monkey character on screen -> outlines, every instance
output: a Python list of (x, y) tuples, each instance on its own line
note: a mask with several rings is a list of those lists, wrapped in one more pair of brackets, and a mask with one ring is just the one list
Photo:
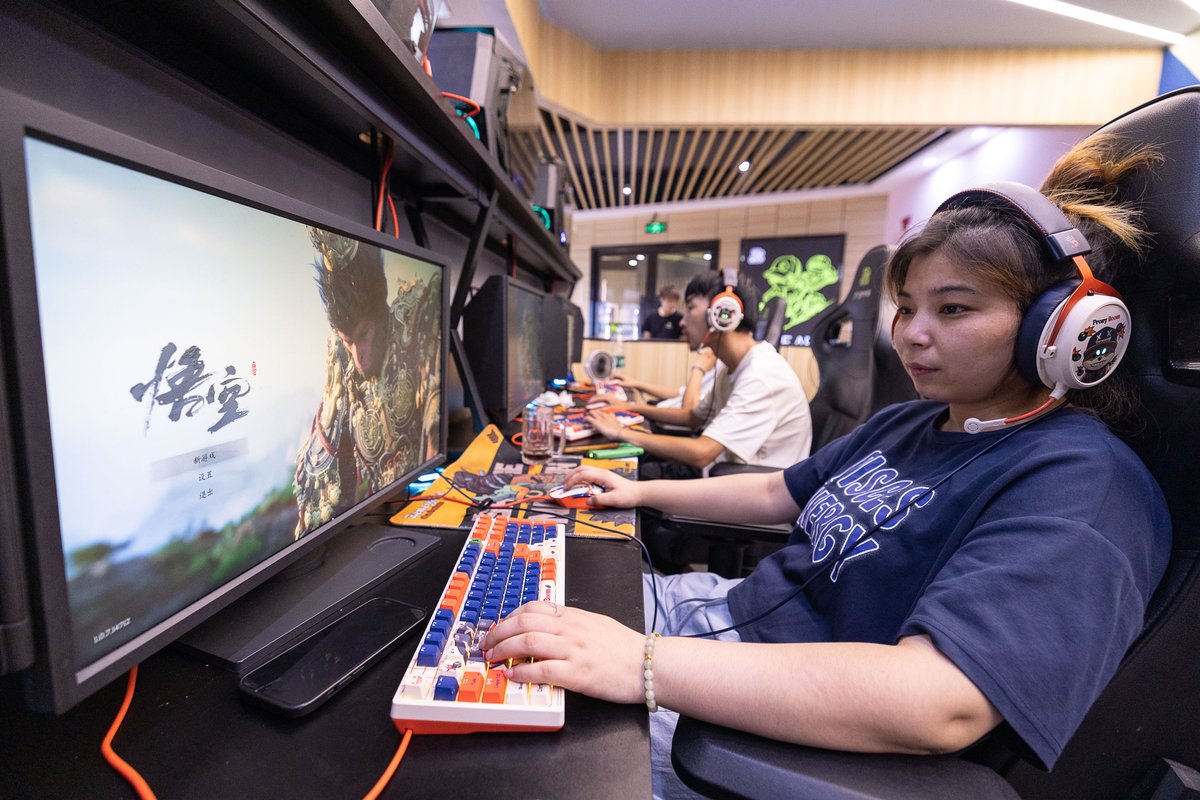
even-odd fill
[(390, 303), (381, 249), (319, 228), (308, 228), (317, 255), (314, 265), (317, 285), (332, 331), (328, 340), (326, 377), (323, 395), (309, 435), (300, 452), (294, 481), (299, 515), (297, 539), (427, 460), (437, 451), (440, 400), (437, 376), (441, 304), (440, 273), (401, 281)]

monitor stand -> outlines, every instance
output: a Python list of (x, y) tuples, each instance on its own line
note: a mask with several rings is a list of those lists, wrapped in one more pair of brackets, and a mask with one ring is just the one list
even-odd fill
[(183, 647), (224, 668), (241, 674), (281, 651), (306, 632), (352, 609), (358, 600), (396, 573), (433, 551), (441, 542), (434, 536), (386, 525), (363, 523), (344, 530), (304, 558), (254, 590), (178, 640)]

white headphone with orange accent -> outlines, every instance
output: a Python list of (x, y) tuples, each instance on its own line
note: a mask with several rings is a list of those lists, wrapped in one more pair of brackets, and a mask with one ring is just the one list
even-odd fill
[(737, 283), (737, 271), (726, 267), (723, 271), (723, 276), (726, 284), (724, 290), (714, 296), (711, 300), (706, 312), (706, 317), (709, 328), (714, 331), (721, 333), (735, 331), (744, 318), (744, 306), (734, 289)]

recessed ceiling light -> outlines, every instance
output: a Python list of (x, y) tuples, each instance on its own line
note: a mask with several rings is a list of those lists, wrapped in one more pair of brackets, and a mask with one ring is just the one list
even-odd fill
[(751, 167), (751, 163), (747, 160), (743, 160), (738, 166), (738, 171), (742, 173), (748, 172)]
[(623, 195), (628, 196), (632, 195), (632, 189), (629, 185), (625, 185), (622, 190)]
[(636, 267), (638, 264), (638, 260), (634, 259), (630, 259), (627, 264), (632, 267)]
[(644, 254), (637, 254), (635, 258), (639, 261), (644, 261), (646, 257)]
[(1187, 37), (1182, 34), (1071, 4), (1060, 0), (1008, 0), (1010, 2), (1036, 9), (1069, 17), (1093, 24), (1141, 36), (1174, 45), (1183, 43)]
[(703, 254), (703, 260), (707, 261), (711, 261), (712, 259), (712, 254), (707, 252)]

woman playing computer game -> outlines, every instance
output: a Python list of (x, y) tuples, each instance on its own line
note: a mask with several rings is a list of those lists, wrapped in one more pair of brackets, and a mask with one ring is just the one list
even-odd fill
[[(491, 629), (485, 644), (490, 661), (534, 657), (509, 668), (513, 680), (551, 683), (604, 699), (659, 707), (768, 737), (827, 748), (871, 752), (936, 753), (961, 750), (1004, 721), (1049, 768), (1141, 629), (1146, 605), (1166, 565), (1171, 526), (1161, 492), (1143, 465), (1103, 422), (1123, 416), (1128, 399), (1111, 370), (1135, 329), (1107, 286), (1092, 284), (1094, 295), (1065, 302), (1090, 265), (1100, 280), (1109, 280), (1115, 255), (1139, 247), (1136, 212), (1111, 204), (1112, 190), (1123, 178), (1156, 165), (1155, 153), (1127, 148), (1113, 138), (1093, 137), (1060, 159), (1038, 194), (1027, 187), (975, 190), (954, 196), (900, 246), (889, 265), (887, 288), (898, 304), (892, 341), (923, 400), (887, 407), (854, 431), (785, 471), (700, 480), (631, 482), (599, 469), (579, 468), (567, 483), (591, 482), (602, 487), (594, 506), (643, 506), (743, 523), (796, 522), (788, 545), (739, 581), (699, 572), (647, 579), (647, 632), (631, 630), (606, 617), (543, 603), (529, 603)], [(652, 714), (656, 793), (681, 790), (668, 762), (673, 714)], [(1067, 231), (1037, 226), (1057, 215)], [(1049, 289), (1053, 300), (1034, 301)]]

